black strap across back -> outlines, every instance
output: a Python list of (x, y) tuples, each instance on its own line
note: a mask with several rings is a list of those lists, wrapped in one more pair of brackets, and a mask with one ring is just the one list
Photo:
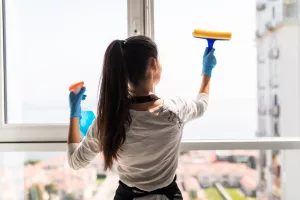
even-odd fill
[(132, 96), (130, 99), (130, 100), (132, 104), (136, 104), (145, 103), (158, 100), (159, 99), (161, 99), (154, 94), (149, 94), (151, 95), (143, 96)]

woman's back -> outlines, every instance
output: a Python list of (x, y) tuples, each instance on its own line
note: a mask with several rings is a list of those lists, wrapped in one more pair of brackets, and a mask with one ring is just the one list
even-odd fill
[(100, 151), (104, 158), (104, 170), (111, 169), (115, 160), (118, 164), (118, 173), (120, 177), (119, 185), (114, 200), (151, 199), (182, 199), (181, 193), (176, 183), (176, 178), (175, 174), (178, 163), (179, 148), (184, 124), (191, 120), (202, 116), (206, 110), (208, 102), (209, 85), (212, 68), (216, 65), (216, 60), (213, 54), (214, 50), (209, 51), (206, 48), (203, 58), (203, 80), (196, 100), (186, 100), (178, 97), (161, 100), (153, 94), (154, 86), (158, 84), (161, 76), (162, 68), (158, 58), (158, 51), (156, 45), (151, 39), (144, 36), (135, 36), (124, 41), (120, 40), (113, 41), (106, 50), (102, 73), (98, 110), (98, 116), (81, 142), (79, 136), (80, 101), (84, 97), (85, 87), (76, 95), (70, 94), (71, 117), (68, 142), (68, 159), (70, 167), (77, 169), (87, 166)]
[(178, 150), (182, 134), (181, 128), (182, 126), (182, 121), (176, 114), (169, 101), (168, 101), (163, 104), (149, 111), (142, 111), (130, 110), (132, 121), (131, 125), (126, 134), (126, 141), (121, 147), (120, 156), (118, 159), (118, 172), (120, 176), (120, 180), (129, 186), (138, 188), (147, 191), (151, 191), (156, 189), (165, 187), (171, 183), (174, 178), (177, 166), (178, 154)]
[(178, 97), (165, 99), (163, 104), (149, 111), (142, 111), (130, 110), (132, 121), (131, 125), (126, 134), (126, 138), (125, 142), (121, 147), (120, 156), (118, 159), (118, 172), (122, 181), (129, 186), (138, 188), (146, 191), (150, 191), (168, 186), (173, 181), (177, 167), (180, 142), (182, 137), (182, 130), (185, 123), (195, 118), (202, 116), (207, 107), (208, 97), (204, 94), (199, 94), (196, 100), (186, 100)]

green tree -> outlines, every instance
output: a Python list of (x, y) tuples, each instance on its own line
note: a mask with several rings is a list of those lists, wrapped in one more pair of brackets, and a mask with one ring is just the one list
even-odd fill
[(43, 200), (43, 197), (41, 189), (39, 185), (37, 184), (32, 185), (29, 189), (29, 200)]
[(248, 166), (253, 169), (256, 169), (256, 161), (254, 157), (252, 156), (250, 156), (248, 162)]
[(39, 162), (41, 161), (38, 160), (28, 160), (24, 162), (25, 167), (27, 165), (34, 165)]
[(52, 195), (57, 194), (57, 190), (55, 185), (52, 183), (48, 184), (45, 185), (45, 190), (46, 190), (49, 196), (49, 200), (53, 199), (52, 198)]
[(196, 199), (197, 197), (197, 192), (194, 190), (190, 190), (189, 193), (190, 198), (192, 199)]
[(76, 200), (76, 197), (73, 195), (75, 194), (69, 193), (65, 195), (63, 199), (64, 200)]
[(185, 151), (181, 151), (180, 154), (181, 155), (187, 154), (189, 152)]

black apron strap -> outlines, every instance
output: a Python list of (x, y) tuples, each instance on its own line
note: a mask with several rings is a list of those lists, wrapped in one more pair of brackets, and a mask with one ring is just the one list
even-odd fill
[(176, 180), (176, 175), (172, 183), (168, 186), (163, 188), (148, 192), (146, 191), (144, 191), (134, 187), (130, 187), (123, 183), (124, 182), (119, 181), (119, 186), (116, 192), (116, 194), (114, 200), (134, 200), (132, 199), (151, 195), (164, 195), (170, 200), (183, 200), (182, 195), (177, 185)]
[(130, 97), (130, 101), (132, 104), (136, 104), (145, 103), (158, 100), (159, 99), (161, 99), (154, 94), (149, 94), (151, 95), (143, 96), (134, 96)]

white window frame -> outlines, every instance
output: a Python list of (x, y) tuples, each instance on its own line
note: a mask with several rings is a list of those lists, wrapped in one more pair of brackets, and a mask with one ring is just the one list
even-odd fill
[[(195, 151), (199, 150), (203, 151), (218, 150), (300, 150), (300, 138), (254, 138), (252, 139), (226, 140), (210, 139), (200, 140), (188, 139), (184, 139), (181, 143), (180, 151)], [(62, 152), (66, 151), (66, 141), (57, 142), (57, 141), (46, 141), (22, 141), (18, 142), (14, 141), (9, 142), (5, 141), (0, 141), (0, 152), (12, 152), (10, 151), (19, 152)]]

